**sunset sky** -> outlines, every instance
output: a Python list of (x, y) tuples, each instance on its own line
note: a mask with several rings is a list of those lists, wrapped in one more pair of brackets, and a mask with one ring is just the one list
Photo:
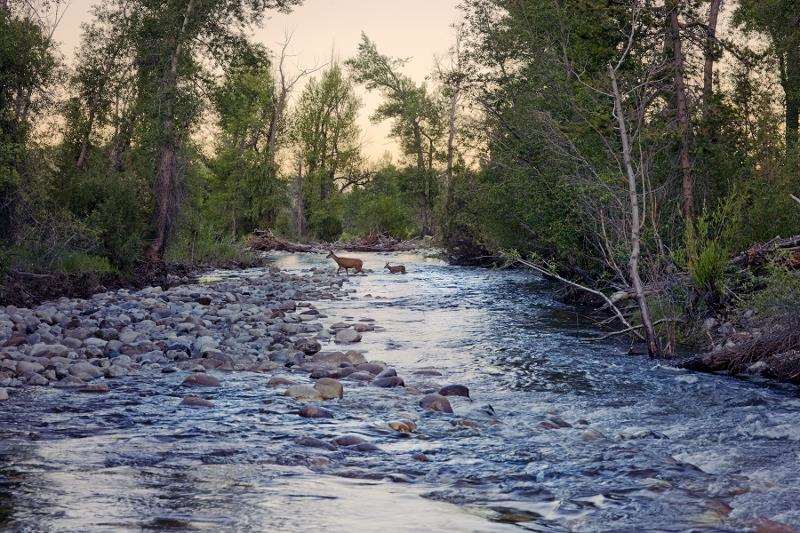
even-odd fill
[[(396, 57), (412, 58), (404, 72), (420, 82), (433, 70), (434, 55), (444, 55), (453, 41), (452, 24), (459, 19), (458, 0), (306, 0), (303, 5), (287, 15), (271, 14), (262, 27), (254, 30), (253, 37), (274, 51), (283, 40), (286, 32), (293, 32), (291, 65), (305, 67), (323, 64), (330, 60), (332, 53), (343, 60), (354, 54), (362, 31), (376, 41), (381, 52)], [(55, 35), (66, 57), (71, 58), (80, 38), (80, 24), (91, 20), (91, 6), (98, 2), (91, 0), (72, 0)], [(378, 95), (363, 94), (364, 107), (360, 119), (364, 140), (364, 151), (369, 157), (378, 158), (388, 150), (395, 153), (395, 145), (387, 138), (388, 124), (371, 125), (368, 117), (379, 101)]]

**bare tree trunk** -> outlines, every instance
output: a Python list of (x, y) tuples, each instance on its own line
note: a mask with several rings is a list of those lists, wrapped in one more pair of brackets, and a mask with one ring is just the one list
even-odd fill
[(691, 131), (687, 97), (684, 75), (684, 57), (680, 32), (680, 23), (678, 17), (678, 2), (673, 2), (669, 17), (670, 38), (673, 58), (674, 86), (678, 127), (681, 141), (679, 160), (682, 176), (682, 203), (684, 219), (689, 223), (694, 220), (694, 180), (690, 156)]
[(453, 181), (455, 149), (455, 141), (457, 122), (457, 115), (459, 91), (454, 89), (450, 99), (448, 122), (447, 152), (446, 157), (447, 158), (445, 180), (444, 189), (445, 187), (444, 216), (449, 218), (453, 200)]
[(786, 55), (785, 68), (785, 74), (783, 84), (785, 94), (786, 106), (786, 122), (785, 129), (787, 152), (790, 161), (794, 162), (798, 155), (798, 133), (800, 125), (800, 46), (796, 45), (789, 49)]
[(627, 177), (631, 219), (630, 223), (631, 227), (631, 252), (628, 265), (631, 281), (638, 303), (649, 354), (652, 358), (660, 356), (660, 350), (646, 299), (645, 291), (639, 273), (639, 260), (641, 247), (639, 201), (636, 175), (633, 168), (630, 144), (622, 104), (622, 99), (617, 82), (616, 73), (613, 67), (609, 66), (609, 73), (611, 78), (614, 100), (614, 111), (618, 124), (623, 154), (623, 160)]
[(304, 199), (303, 196), (303, 175), (302, 160), (298, 156), (298, 166), (296, 175), (294, 179), (293, 189), (294, 203), (294, 216), (295, 228), (298, 238), (302, 238), (305, 237), (307, 230), (306, 225)]
[(713, 83), (714, 73), (714, 66), (717, 52), (716, 33), (720, 11), (722, 4), (722, 0), (711, 0), (709, 9), (706, 40), (704, 53), (705, 57), (704, 66), (703, 89), (703, 103), (704, 123), (709, 124), (710, 116), (714, 91)]
[(184, 36), (194, 9), (194, 0), (188, 0), (180, 33), (175, 37), (175, 44), (170, 59), (170, 67), (164, 78), (163, 87), (163, 98), (162, 125), (163, 143), (158, 158), (158, 162), (154, 193), (156, 200), (156, 206), (154, 222), (155, 230), (155, 237), (146, 254), (151, 261), (159, 261), (163, 258), (173, 221), (177, 172), (177, 151), (179, 142), (175, 119), (175, 103), (177, 87), (177, 74)]

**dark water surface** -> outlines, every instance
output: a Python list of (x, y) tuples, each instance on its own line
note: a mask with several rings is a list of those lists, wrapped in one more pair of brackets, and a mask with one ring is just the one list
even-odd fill
[[(475, 402), (455, 401), (456, 416), (420, 413), (416, 396), (400, 389), (346, 386), (345, 399), (333, 403), (336, 420), (312, 421), (296, 416), (296, 404), (264, 385), (266, 376), (248, 373), (221, 374), (225, 386), (210, 392), (217, 406), (210, 410), (179, 409), (181, 374), (142, 375), (114, 381), (111, 394), (81, 395), (53, 389), (31, 388), (0, 404), (0, 529), (35, 531), (203, 530), (306, 531), (738, 531), (751, 529), (764, 518), (800, 527), (800, 399), (796, 389), (682, 371), (626, 354), (623, 345), (597, 342), (573, 310), (550, 299), (546, 285), (530, 273), (459, 268), (415, 255), (360, 254), (377, 273), (352, 278), (353, 300), (315, 303), (329, 324), (347, 318), (373, 317), (384, 330), (365, 334), (362, 344), (368, 358), (393, 364), (409, 384), (423, 389), (449, 383), (468, 384)], [(379, 453), (349, 453), (299, 446), (294, 439), (305, 436), (327, 439), (347, 433), (360, 434), (380, 447)], [(276, 256), (279, 267), (298, 271), (325, 264), (321, 255)], [(419, 431), (406, 439), (386, 429), (388, 420), (415, 417)], [(379, 271), (387, 260), (405, 263), (410, 273), (394, 277)], [(413, 373), (430, 367), (442, 371), (444, 378)], [(424, 452), (431, 462), (412, 459)]]

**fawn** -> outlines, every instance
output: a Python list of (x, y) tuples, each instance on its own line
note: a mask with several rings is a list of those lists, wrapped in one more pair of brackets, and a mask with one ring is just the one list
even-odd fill
[(350, 275), (348, 269), (354, 269), (356, 273), (361, 273), (363, 268), (363, 261), (359, 259), (353, 258), (348, 258), (336, 256), (332, 249), (326, 257), (327, 258), (331, 258), (338, 264), (337, 274), (340, 273), (341, 269), (345, 269), (346, 274)]
[(390, 271), (388, 272), (392, 274), (400, 273), (405, 274), (406, 272), (405, 266), (403, 265), (392, 266), (387, 262), (384, 268), (386, 268)]

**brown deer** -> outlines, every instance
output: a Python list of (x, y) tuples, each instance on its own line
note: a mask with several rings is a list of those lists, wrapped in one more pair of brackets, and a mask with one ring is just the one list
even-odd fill
[(340, 274), (341, 269), (345, 269), (346, 274), (349, 275), (348, 269), (354, 269), (356, 273), (363, 273), (363, 261), (359, 259), (353, 258), (337, 257), (332, 249), (326, 257), (327, 258), (331, 258), (338, 264), (337, 274)]
[(400, 273), (405, 274), (406, 272), (405, 266), (403, 265), (392, 266), (387, 262), (384, 268), (388, 269), (390, 274), (395, 274)]

